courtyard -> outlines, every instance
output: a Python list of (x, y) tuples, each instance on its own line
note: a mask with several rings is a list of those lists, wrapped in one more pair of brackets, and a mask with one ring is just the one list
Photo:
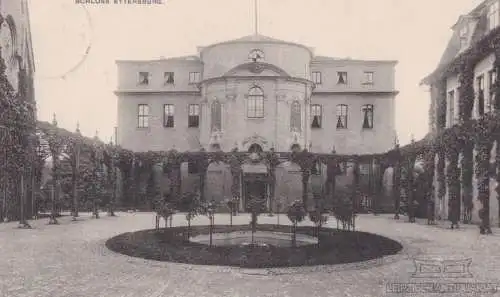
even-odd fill
[[(500, 236), (498, 230), (493, 230), (492, 236), (480, 236), (475, 225), (461, 225), (461, 229), (451, 230), (445, 225), (427, 226), (424, 220), (417, 219), (417, 224), (408, 224), (406, 216), (399, 220), (392, 219), (392, 215), (360, 215), (356, 221), (356, 230), (374, 233), (394, 239), (403, 245), (403, 250), (398, 254), (367, 262), (328, 266), (258, 269), (244, 269), (228, 267), (192, 265), (153, 261), (130, 257), (112, 252), (105, 247), (106, 240), (121, 233), (154, 228), (154, 213), (129, 213), (119, 212), (117, 217), (103, 216), (99, 219), (92, 219), (90, 213), (82, 213), (79, 221), (73, 222), (70, 216), (61, 217), (59, 225), (48, 225), (48, 218), (31, 221), (32, 230), (19, 230), (16, 222), (0, 224), (0, 254), (0, 267), (1, 296), (71, 297), (88, 296), (124, 297), (197, 296), (374, 296), (428, 296), (428, 294), (416, 295), (399, 295), (386, 292), (386, 283), (396, 283), (436, 281), (436, 279), (411, 279), (415, 268), (413, 257), (432, 256), (450, 256), (473, 259), (470, 268), (472, 279), (454, 279), (450, 282), (500, 283)], [(247, 214), (241, 214), (233, 218), (233, 224), (248, 224), (251, 217)], [(173, 226), (187, 225), (184, 214), (176, 214), (173, 220)], [(276, 224), (276, 217), (261, 215), (258, 224)], [(228, 224), (230, 215), (216, 214), (215, 224)], [(207, 225), (207, 217), (198, 217), (193, 220), (192, 225)], [(336, 228), (336, 220), (331, 217), (325, 227)], [(470, 296), (463, 293), (448, 293), (440, 296)], [(287, 222), (286, 215), (280, 217), (281, 225)], [(308, 220), (299, 225), (312, 225)], [(479, 296), (500, 296), (492, 294)]]

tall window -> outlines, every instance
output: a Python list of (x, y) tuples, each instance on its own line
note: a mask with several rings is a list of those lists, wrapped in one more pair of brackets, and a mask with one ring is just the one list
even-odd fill
[(165, 84), (174, 84), (174, 72), (165, 72), (164, 74), (164, 78)]
[(197, 104), (189, 104), (188, 107), (188, 127), (199, 127), (199, 105)]
[(490, 5), (488, 9), (487, 19), (488, 21), (488, 29), (491, 30), (495, 28), (499, 25), (499, 3), (500, 2), (496, 1)]
[(364, 79), (363, 84), (371, 84), (369, 85), (373, 84), (374, 81), (373, 80), (374, 73), (371, 71), (365, 71), (364, 74)]
[(189, 75), (189, 83), (191, 84), (198, 83), (200, 80), (201, 76), (200, 72), (190, 72)]
[(139, 84), (142, 85), (148, 85), (149, 83), (149, 72), (139, 72)]
[(164, 107), (164, 127), (170, 128), (174, 127), (174, 105), (172, 104), (165, 104)]
[(222, 110), (220, 102), (216, 100), (212, 103), (211, 108), (211, 130), (214, 131), (221, 131), (222, 129)]
[(477, 104), (478, 110), (478, 115), (483, 117), (485, 109), (484, 107), (485, 103), (484, 96), (484, 75), (481, 75), (476, 78), (477, 88), (477, 100), (478, 106)]
[(455, 113), (454, 109), (455, 105), (455, 92), (456, 91), (452, 90), (448, 92), (448, 103), (447, 101), (448, 110), (447, 115), (448, 113), (448, 118), (449, 126), (453, 126), (454, 125)]
[(317, 71), (313, 71), (315, 72), (312, 72), (312, 79), (314, 83), (319, 85), (320, 84), (322, 83), (322, 79), (321, 72)]
[(363, 121), (362, 128), (365, 129), (372, 129), (373, 127), (373, 116), (374, 108), (372, 104), (365, 104), (367, 105), (363, 105), (361, 110), (363, 115)]
[(348, 106), (344, 104), (341, 104), (337, 105), (337, 121), (336, 128), (339, 129), (343, 129), (347, 128), (348, 110)]
[(318, 104), (313, 104), (315, 105), (311, 105), (311, 117), (312, 119), (311, 128), (321, 128), (322, 122), (322, 106)]
[(292, 104), (290, 119), (290, 127), (291, 131), (301, 131), (301, 106), (299, 102), (298, 101), (294, 101)]
[(497, 78), (497, 74), (495, 69), (494, 69), (488, 72), (488, 96), (486, 105), (487, 111), (492, 111), (494, 110), (495, 100), (495, 83)]
[(347, 72), (337, 72), (338, 79), (337, 84), (347, 84)]
[(261, 88), (257, 87), (252, 87), (249, 91), (248, 97), (247, 116), (249, 118), (263, 118), (264, 116), (264, 94)]
[(139, 104), (138, 107), (138, 127), (141, 128), (145, 128), (149, 127), (149, 106), (146, 104)]

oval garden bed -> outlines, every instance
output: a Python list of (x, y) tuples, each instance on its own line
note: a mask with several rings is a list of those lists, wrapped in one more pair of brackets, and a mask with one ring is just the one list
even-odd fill
[[(187, 227), (172, 227), (158, 230), (144, 230), (121, 234), (107, 240), (106, 245), (110, 250), (130, 256), (153, 260), (192, 264), (231, 266), (250, 268), (292, 267), (300, 266), (327, 265), (365, 261), (396, 254), (402, 249), (402, 245), (391, 239), (374, 234), (364, 232), (348, 231), (326, 228), (322, 228), (319, 237), (319, 245), (313, 244), (298, 245), (294, 247), (281, 245), (275, 245), (215, 244), (209, 246), (206, 241), (198, 242), (187, 239)], [(228, 233), (252, 231), (249, 225), (224, 226), (216, 224), (213, 228), (213, 238)], [(291, 234), (291, 226), (258, 225), (258, 232), (275, 232)], [(191, 237), (209, 234), (210, 226), (192, 226), (190, 233)], [(313, 236), (315, 232), (315, 227), (297, 227), (297, 241), (301, 234), (305, 236)]]

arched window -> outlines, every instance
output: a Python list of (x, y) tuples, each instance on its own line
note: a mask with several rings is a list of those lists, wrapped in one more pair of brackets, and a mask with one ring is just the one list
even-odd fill
[(250, 118), (263, 118), (264, 116), (264, 94), (261, 88), (257, 87), (252, 87), (249, 91), (248, 95), (247, 110), (247, 117)]
[(262, 147), (258, 144), (255, 143), (251, 145), (250, 146), (248, 150), (249, 153), (259, 153), (263, 152), (263, 151)]
[(300, 152), (301, 150), (301, 148), (299, 144), (292, 144), (290, 149), (291, 149), (292, 152)]
[(371, 104), (367, 104), (362, 106), (363, 122), (363, 126), (362, 124), (363, 129), (372, 129), (373, 127), (373, 105)]
[(290, 122), (290, 127), (292, 131), (301, 131), (301, 106), (299, 102), (298, 101), (294, 101), (292, 104)]
[(211, 130), (214, 131), (221, 131), (222, 129), (222, 111), (220, 101), (216, 100), (212, 103), (211, 108)]

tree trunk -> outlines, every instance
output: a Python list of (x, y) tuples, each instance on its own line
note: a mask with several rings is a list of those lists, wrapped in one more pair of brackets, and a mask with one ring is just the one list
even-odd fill
[(188, 241), (190, 239), (191, 229), (191, 219), (188, 219), (188, 224), (187, 237)]
[(56, 202), (57, 198), (56, 197), (56, 192), (58, 192), (54, 189), (56, 184), (55, 179), (54, 182), (51, 186), (51, 199), (52, 203), (51, 208), (51, 212), (49, 220), (49, 224), (53, 225), (55, 224), (59, 224), (56, 217), (57, 216), (56, 209)]
[(490, 223), (490, 201), (489, 197), (490, 193), (489, 186), (489, 165), (491, 145), (485, 140), (478, 145), (477, 164), (478, 168), (477, 172), (478, 194), (479, 201), (482, 203), (482, 207), (479, 211), (479, 215), (481, 219), (480, 232), (482, 234), (492, 234)]
[(401, 179), (400, 178), (400, 163), (401, 162), (397, 161), (393, 168), (393, 180), (392, 193), (395, 205), (395, 214), (394, 219), (399, 219), (400, 209), (400, 195), (401, 197), (400, 183)]
[(462, 174), (463, 200), (464, 210), (463, 223), (468, 224), (472, 221), (473, 198), (473, 161), (473, 143), (469, 140), (465, 141), (462, 153), (463, 154), (461, 162)]

